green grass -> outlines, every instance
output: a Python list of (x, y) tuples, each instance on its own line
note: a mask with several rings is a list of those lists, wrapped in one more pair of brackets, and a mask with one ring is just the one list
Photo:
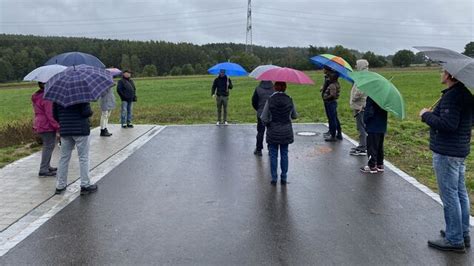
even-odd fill
[[(431, 164), (431, 153), (428, 148), (428, 127), (419, 120), (418, 113), (422, 108), (431, 106), (438, 98), (443, 87), (439, 82), (439, 71), (434, 69), (413, 69), (407, 70), (389, 69), (378, 72), (386, 77), (393, 77), (393, 83), (398, 87), (405, 99), (407, 110), (407, 117), (403, 122), (390, 115), (389, 122), (389, 129), (386, 139), (385, 150), (386, 158), (406, 172), (415, 177), (422, 183), (436, 191), (436, 182)], [(135, 123), (171, 124), (215, 123), (215, 101), (211, 98), (210, 87), (214, 78), (210, 76), (196, 76), (192, 77), (158, 78), (154, 79), (137, 79), (138, 101), (135, 107)], [(316, 81), (317, 86), (298, 86), (290, 84), (287, 91), (293, 98), (300, 116), (297, 122), (326, 122), (325, 116), (319, 90), (322, 80), (322, 72), (309, 72), (310, 76)], [(34, 90), (30, 87), (22, 89), (15, 88), (7, 89), (0, 89), (0, 125), (5, 125), (14, 121), (24, 125), (31, 122), (32, 113), (30, 97)], [(231, 92), (229, 107), (229, 121), (235, 123), (255, 123), (255, 114), (251, 106), (250, 102), (253, 91), (257, 83), (254, 79), (246, 78), (233, 78), (234, 88)], [(356, 133), (354, 119), (348, 105), (351, 85), (344, 81), (340, 81), (343, 87), (338, 110), (344, 132), (356, 139)], [(466, 182), (471, 196), (474, 196), (474, 182), (472, 178), (474, 171), (474, 161), (470, 155), (467, 162)], [(1, 148), (0, 153), (0, 162), (7, 163), (19, 157), (13, 156), (10, 148)], [(119, 123), (117, 108), (112, 115), (111, 123)], [(95, 114), (93, 120), (96, 125), (99, 118), (99, 110), (94, 103)], [(6, 149), (10, 152), (1, 152)]]

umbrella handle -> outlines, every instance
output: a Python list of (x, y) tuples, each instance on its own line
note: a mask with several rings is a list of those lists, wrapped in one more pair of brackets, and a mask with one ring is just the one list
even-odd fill
[(430, 111), (434, 109), (433, 108), (437, 105), (438, 105), (441, 100), (442, 97), (440, 97), (429, 109)]

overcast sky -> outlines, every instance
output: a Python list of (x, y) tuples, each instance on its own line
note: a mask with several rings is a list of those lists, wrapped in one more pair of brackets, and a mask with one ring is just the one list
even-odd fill
[[(320, 46), (333, 46), (339, 44), (362, 51), (372, 51), (386, 55), (417, 45), (428, 45), (445, 47), (462, 52), (466, 43), (474, 40), (474, 0), (321, 0), (252, 0), (253, 44), (269, 46), (297, 46), (306, 47), (310, 44)], [(245, 43), (246, 33), (247, 0), (79, 0), (0, 0), (0, 33), (72, 36), (142, 40), (162, 40), (174, 42), (189, 42), (200, 44), (215, 42), (228, 42)]]

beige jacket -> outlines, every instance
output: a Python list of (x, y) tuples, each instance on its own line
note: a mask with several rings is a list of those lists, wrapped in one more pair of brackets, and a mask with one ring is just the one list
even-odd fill
[[(365, 108), (366, 100), (367, 96), (361, 91), (359, 90), (355, 84), (354, 84), (351, 90), (350, 101), (350, 108), (356, 113), (363, 110)], [(363, 71), (368, 70), (368, 61), (364, 59), (359, 59), (361, 60), (357, 60), (356, 67), (358, 71)]]

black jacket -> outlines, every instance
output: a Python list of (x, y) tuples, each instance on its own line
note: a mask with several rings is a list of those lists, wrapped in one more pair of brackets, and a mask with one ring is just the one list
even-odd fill
[(215, 95), (219, 96), (229, 96), (229, 90), (233, 88), (232, 82), (231, 79), (225, 75), (223, 76), (218, 76), (214, 81), (212, 86), (211, 95), (217, 94)]
[(53, 107), (53, 115), (55, 119), (60, 125), (60, 136), (86, 136), (90, 135), (90, 124), (89, 117), (91, 117), (93, 113), (89, 103), (84, 103), (73, 105), (68, 107), (64, 107), (54, 102)]
[(296, 119), (298, 115), (292, 100), (286, 93), (276, 92), (269, 98), (265, 106), (261, 116), (262, 121), (266, 124), (267, 127), (266, 140), (268, 144), (290, 144), (294, 142), (294, 137), (291, 119)]
[(267, 101), (271, 95), (275, 92), (273, 89), (273, 83), (270, 81), (261, 81), (259, 85), (260, 86), (257, 86), (252, 97), (252, 104), (253, 108), (257, 111), (257, 115), (259, 118), (263, 111), (263, 109)]
[(128, 79), (122, 78), (122, 79), (118, 81), (117, 87), (117, 91), (122, 101), (133, 102), (131, 101), (136, 101), (136, 90), (133, 79)]
[(423, 114), (422, 121), (430, 126), (430, 148), (432, 151), (442, 155), (462, 158), (466, 157), (470, 152), (470, 148), (472, 121), (473, 95), (462, 83), (458, 83), (443, 91), (442, 97), (439, 103), (433, 111)]
[(388, 115), (386, 111), (379, 107), (379, 105), (369, 97), (367, 97), (365, 110), (364, 115), (364, 122), (366, 126), (366, 133), (386, 133), (387, 129), (387, 117)]

